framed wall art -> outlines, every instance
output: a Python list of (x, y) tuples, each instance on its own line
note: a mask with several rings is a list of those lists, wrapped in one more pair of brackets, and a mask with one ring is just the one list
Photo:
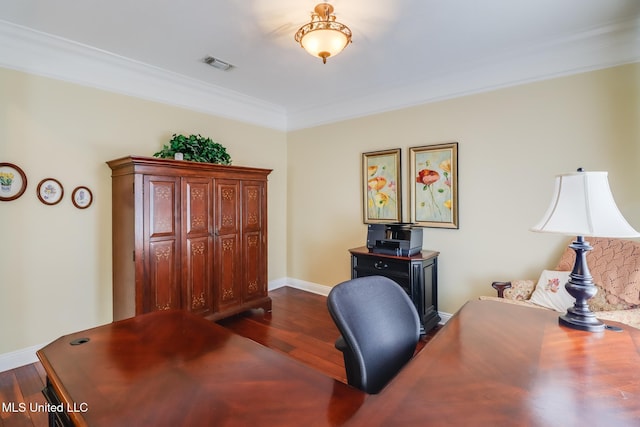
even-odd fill
[(402, 150), (398, 149), (362, 153), (362, 183), (363, 205), (363, 223), (402, 222), (401, 206), (401, 163), (400, 158)]
[(80, 209), (86, 209), (91, 205), (93, 200), (93, 196), (91, 190), (87, 187), (83, 186), (79, 186), (74, 189), (71, 196), (74, 206)]
[(450, 143), (410, 148), (410, 211), (411, 222), (424, 227), (449, 228), (458, 229), (458, 164), (457, 159), (458, 143)]
[(53, 178), (45, 178), (38, 184), (37, 191), (37, 196), (41, 202), (47, 205), (54, 205), (58, 203), (62, 200), (64, 194), (64, 190), (62, 184), (57, 180)]
[(27, 177), (21, 168), (11, 163), (0, 163), (0, 201), (9, 201), (17, 199), (25, 192), (27, 185)]

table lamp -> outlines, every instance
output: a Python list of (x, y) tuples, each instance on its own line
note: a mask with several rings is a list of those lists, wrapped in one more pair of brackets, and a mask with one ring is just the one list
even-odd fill
[(617, 207), (609, 186), (607, 172), (585, 172), (580, 167), (577, 172), (556, 176), (554, 194), (550, 205), (542, 220), (530, 230), (534, 231), (577, 236), (576, 241), (569, 245), (576, 253), (575, 265), (564, 288), (575, 298), (574, 306), (569, 308), (566, 314), (559, 317), (559, 324), (570, 328), (593, 332), (599, 332), (605, 330), (605, 324), (598, 320), (588, 306), (587, 301), (597, 294), (586, 260), (586, 253), (593, 248), (584, 240), (584, 236), (620, 238), (640, 237), (639, 233), (628, 224)]

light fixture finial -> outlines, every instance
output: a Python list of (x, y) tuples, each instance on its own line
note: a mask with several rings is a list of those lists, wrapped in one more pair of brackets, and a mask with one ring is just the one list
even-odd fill
[(352, 34), (350, 29), (345, 25), (336, 21), (336, 17), (333, 13), (334, 9), (332, 5), (328, 3), (321, 3), (315, 6), (314, 13), (311, 13), (311, 22), (304, 25), (297, 31), (294, 38), (307, 52), (313, 56), (321, 58), (325, 64), (327, 59), (340, 53), (351, 41)]

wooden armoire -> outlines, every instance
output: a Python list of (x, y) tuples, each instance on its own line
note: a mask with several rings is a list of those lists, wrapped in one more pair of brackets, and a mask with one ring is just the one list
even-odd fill
[(112, 170), (113, 273), (113, 319), (118, 320), (157, 310), (184, 309), (214, 320), (254, 308), (272, 309), (267, 290), (267, 177), (272, 170), (132, 156), (106, 162)]

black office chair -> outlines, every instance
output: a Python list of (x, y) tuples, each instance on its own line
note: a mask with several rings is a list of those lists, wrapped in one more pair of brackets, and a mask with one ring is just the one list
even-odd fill
[(370, 276), (350, 280), (339, 284), (332, 288), (327, 299), (328, 310), (341, 334), (334, 346), (343, 353), (348, 384), (370, 394), (377, 394), (413, 356), (420, 334), (420, 320), (415, 306), (405, 291), (391, 279), (380, 276)]

